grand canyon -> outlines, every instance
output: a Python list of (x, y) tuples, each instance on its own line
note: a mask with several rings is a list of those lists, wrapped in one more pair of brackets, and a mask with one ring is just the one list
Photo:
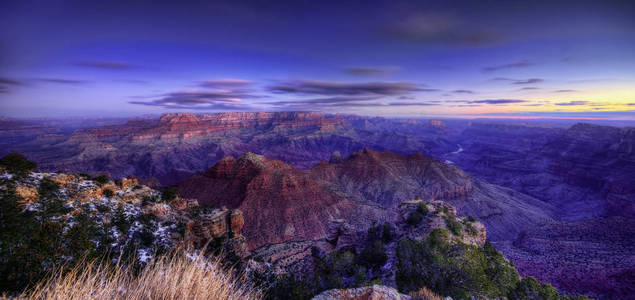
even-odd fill
[(635, 0), (451, 0), (294, 1), (290, 0), (165, 0), (53, 1), (1, 0), (0, 5), (0, 299), (193, 300), (635, 300)]
[[(67, 131), (37, 123), (23, 124), (8, 119), (3, 127), (4, 153), (19, 152), (37, 163), (42, 171), (122, 178), (133, 176), (138, 181), (160, 189), (175, 189), (182, 199), (196, 199), (200, 205), (239, 210), (243, 218), (242, 233), (248, 257), (272, 259), (290, 272), (306, 270), (313, 246), (325, 252), (363, 245), (353, 233), (367, 231), (374, 224), (400, 224), (404, 222), (403, 203), (416, 199), (449, 203), (460, 214), (476, 217), (487, 231), (486, 238), (512, 262), (522, 276), (533, 276), (566, 292), (613, 298), (626, 298), (633, 294), (632, 283), (635, 265), (632, 259), (634, 240), (633, 202), (635, 182), (635, 128), (603, 126), (584, 123), (549, 126), (515, 122), (472, 120), (390, 119), (306, 112), (271, 113), (166, 114), (156, 118), (133, 119), (122, 123)], [(387, 282), (395, 282), (394, 275), (382, 275)]]

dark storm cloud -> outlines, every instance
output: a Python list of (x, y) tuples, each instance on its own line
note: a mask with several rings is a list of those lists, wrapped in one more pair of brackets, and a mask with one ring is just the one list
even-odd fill
[(36, 78), (35, 80), (42, 82), (49, 83), (61, 84), (72, 85), (80, 85), (84, 84), (89, 83), (89, 81), (79, 80), (70, 79), (54, 78)]
[(487, 104), (500, 105), (517, 103), (521, 103), (528, 102), (527, 100), (509, 99), (489, 99), (485, 100), (481, 100), (469, 101), (469, 103), (482, 104)]
[(109, 61), (82, 61), (73, 63), (78, 66), (90, 68), (102, 69), (111, 70), (129, 70), (141, 68), (140, 66), (123, 62)]
[(555, 105), (562, 106), (570, 106), (585, 105), (589, 103), (588, 101), (568, 101), (570, 102), (565, 102), (555, 103)]
[(474, 94), (474, 91), (470, 90), (463, 89), (459, 89), (457, 90), (453, 90), (452, 93), (465, 94)]
[(384, 26), (380, 31), (383, 36), (407, 42), (416, 42), (433, 43), (451, 45), (479, 46), (497, 43), (501, 40), (501, 35), (490, 28), (486, 30), (472, 26), (462, 20), (457, 15), (435, 12), (426, 12), (424, 13), (416, 13)]
[(529, 67), (535, 65), (532, 62), (525, 60), (517, 62), (506, 64), (491, 66), (483, 67), (482, 70), (484, 72), (492, 72), (496, 71), (509, 69), (524, 68)]
[(398, 71), (401, 69), (398, 67), (349, 67), (344, 69), (345, 72), (353, 75), (362, 76), (384, 76)]
[(406, 82), (376, 82), (354, 83), (348, 83), (328, 81), (306, 80), (296, 80), (294, 81), (288, 81), (275, 84), (269, 87), (270, 91), (276, 93), (308, 94), (325, 95), (383, 95), (387, 96), (407, 94), (412, 92), (425, 91), (436, 91), (436, 89), (423, 89), (412, 83)]

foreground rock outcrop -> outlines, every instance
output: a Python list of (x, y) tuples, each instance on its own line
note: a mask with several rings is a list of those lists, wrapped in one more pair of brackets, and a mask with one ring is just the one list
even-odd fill
[(196, 199), (169, 198), (166, 194), (139, 184), (135, 178), (125, 178), (114, 182), (106, 177), (88, 178), (82, 175), (33, 172), (22, 174), (6, 173), (0, 166), (0, 204), (2, 208), (0, 237), (2, 270), (0, 290), (9, 291), (24, 288), (26, 284), (37, 282), (41, 277), (61, 265), (72, 265), (82, 261), (83, 257), (106, 259), (115, 262), (142, 265), (162, 254), (181, 248), (189, 252), (204, 251), (221, 251), (237, 259), (242, 259), (249, 255), (245, 238), (242, 233), (244, 221), (241, 211), (237, 210), (200, 208)]
[(312, 298), (312, 300), (411, 300), (411, 297), (400, 293), (395, 289), (390, 287), (375, 285), (372, 286), (348, 289), (335, 289), (326, 291)]

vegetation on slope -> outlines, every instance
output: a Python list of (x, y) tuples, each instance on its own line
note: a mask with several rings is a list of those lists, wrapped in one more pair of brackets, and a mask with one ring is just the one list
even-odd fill
[[(396, 264), (396, 283), (401, 293), (415, 294), (423, 290), (458, 299), (481, 298), (538, 299), (570, 299), (559, 294), (555, 288), (531, 278), (520, 278), (513, 265), (490, 244), (464, 244), (462, 237), (478, 235), (474, 218), (459, 218), (445, 206), (439, 212), (436, 206), (421, 201), (404, 222), (408, 231), (425, 229), (425, 219), (442, 216), (446, 229), (434, 229), (423, 241), (401, 236), (391, 223), (374, 224), (354, 247), (323, 253), (317, 248), (311, 252), (315, 270), (310, 276), (278, 275), (268, 279), (254, 272), (248, 282), (222, 269), (220, 261), (201, 261), (202, 257), (191, 258), (175, 255), (162, 256), (173, 246), (168, 236), (183, 236), (184, 224), (161, 221), (154, 215), (143, 210), (155, 208), (170, 209), (163, 201), (177, 197), (172, 189), (161, 193), (137, 185), (124, 188), (122, 183), (114, 184), (105, 175), (88, 180), (70, 176), (74, 188), (60, 186), (59, 176), (68, 180), (69, 174), (31, 173), (35, 166), (18, 153), (0, 158), (0, 292), (22, 293), (22, 297), (36, 299), (86, 299), (199, 299), (259, 298), (262, 294), (252, 286), (268, 286), (262, 296), (272, 299), (307, 299), (327, 289), (351, 288), (383, 283), (391, 269), (385, 267), (392, 258)], [(146, 195), (133, 204), (121, 200), (130, 195)], [(190, 211), (193, 216), (203, 213), (204, 207)], [(90, 197), (73, 198), (83, 192), (91, 192)]]

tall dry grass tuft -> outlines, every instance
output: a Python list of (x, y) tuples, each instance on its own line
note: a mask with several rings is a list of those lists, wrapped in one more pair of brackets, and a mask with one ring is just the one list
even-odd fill
[(201, 256), (190, 258), (179, 255), (169, 255), (161, 258), (143, 268), (136, 276), (121, 266), (109, 267), (99, 263), (91, 262), (63, 273), (59, 272), (37, 286), (31, 291), (21, 295), (20, 299), (67, 299), (71, 300), (88, 299), (128, 299), (132, 300), (141, 299), (169, 299), (173, 300), (186, 299), (262, 299), (261, 293), (247, 282), (242, 276), (237, 276), (234, 271), (223, 268), (218, 258), (211, 262)]
[(425, 287), (423, 287), (417, 291), (410, 292), (408, 296), (411, 296), (413, 300), (443, 300), (443, 298)]

